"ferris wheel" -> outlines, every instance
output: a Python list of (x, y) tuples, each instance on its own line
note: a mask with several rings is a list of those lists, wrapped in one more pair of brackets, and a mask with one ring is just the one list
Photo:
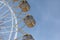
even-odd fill
[[(28, 33), (23, 30), (23, 29), (26, 25), (29, 29), (30, 28), (34, 27), (36, 23), (32, 15), (26, 13), (30, 10), (30, 6), (26, 0), (23, 0), (19, 1), (19, 5), (16, 7), (21, 9), (20, 15), (22, 15), (24, 11), (25, 15), (24, 13), (24, 17), (19, 18), (21, 17), (17, 16), (16, 17), (16, 12), (11, 8), (13, 7), (8, 4), (10, 3), (5, 0), (1, 0), (0, 3), (0, 40), (34, 40), (34, 39), (31, 34)], [(19, 31), (20, 32), (23, 34), (22, 39), (20, 39), (20, 36), (18, 39), (17, 35)], [(21, 21), (24, 21), (24, 23), (22, 27), (19, 27)], [(12, 1), (17, 2), (19, 0), (14, 0)], [(18, 22), (18, 17), (20, 20)], [(10, 1), (11, 1), (12, 0), (10, 0)], [(18, 15), (19, 15), (19, 14), (18, 13)], [(12, 38), (12, 36), (13, 36), (13, 37)]]

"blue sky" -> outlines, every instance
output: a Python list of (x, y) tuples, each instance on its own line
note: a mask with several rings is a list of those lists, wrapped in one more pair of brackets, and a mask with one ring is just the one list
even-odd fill
[(33, 15), (36, 20), (36, 24), (37, 23), (35, 27), (36, 28), (32, 30), (34, 30), (34, 32), (32, 31), (33, 36), (34, 35), (35, 40), (60, 40), (60, 0), (28, 0), (28, 2), (29, 2), (31, 6), (31, 10), (28, 12)]

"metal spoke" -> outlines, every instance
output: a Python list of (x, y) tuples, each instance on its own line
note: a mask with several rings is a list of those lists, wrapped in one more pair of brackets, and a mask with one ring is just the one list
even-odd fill
[(2, 34), (7, 34), (5, 33), (14, 32), (12, 31), (8, 31), (6, 32), (0, 32)]
[(0, 8), (2, 5), (2, 3), (0, 3)]
[(4, 22), (0, 24), (1, 25), (2, 25), (8, 22), (13, 21), (11, 19), (9, 20)]
[(10, 18), (12, 17), (8, 17), (8, 15), (7, 13), (6, 15), (1, 17), (0, 19), (2, 19), (7, 18), (5, 19)]
[(19, 32), (19, 30), (22, 34), (26, 34), (28, 33), (24, 32), (25, 31), (20, 28), (18, 28), (18, 31), (12, 31), (0, 32), (1, 33), (3, 34), (11, 32)]
[(2, 14), (1, 14), (0, 18), (1, 17), (6, 14), (9, 10), (6, 11)]
[(0, 7), (0, 11), (4, 6), (6, 5), (4, 5)]
[(6, 29), (12, 27), (10, 26), (0, 26), (0, 29)]

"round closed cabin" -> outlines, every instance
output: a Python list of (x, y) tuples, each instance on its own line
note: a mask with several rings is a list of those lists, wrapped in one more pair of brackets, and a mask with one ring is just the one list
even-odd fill
[(14, 0), (12, 1), (17, 2), (19, 0)]
[(21, 0), (19, 6), (23, 12), (28, 12), (26, 11), (30, 10), (30, 6), (26, 0)]
[(31, 36), (33, 35), (27, 34), (25, 34), (22, 39), (23, 40), (33, 40), (35, 39)]
[(26, 15), (25, 19), (24, 17), (24, 22), (27, 26), (27, 27), (31, 28), (35, 26), (36, 23), (35, 20), (32, 15)]

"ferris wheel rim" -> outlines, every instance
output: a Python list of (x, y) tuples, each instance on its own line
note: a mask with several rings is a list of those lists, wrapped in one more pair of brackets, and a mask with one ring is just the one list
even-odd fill
[[(12, 26), (11, 31), (13, 31), (13, 26), (14, 28), (13, 24), (13, 20), (15, 19), (15, 24), (17, 24), (17, 19), (15, 15), (16, 14), (12, 14), (14, 13), (10, 6), (6, 3), (5, 2), (7, 1), (0, 1), (0, 3), (2, 3), (8, 7), (11, 13), (12, 19)], [(12, 32), (10, 32), (10, 35), (8, 40), (10, 40), (12, 35)], [(17, 33), (16, 31), (14, 39), (18, 38), (17, 37)], [(17, 25), (17, 27), (18, 27), (18, 26)], [(17, 31), (17, 28), (16, 29)], [(13, 17), (14, 17), (14, 18), (13, 18)]]

